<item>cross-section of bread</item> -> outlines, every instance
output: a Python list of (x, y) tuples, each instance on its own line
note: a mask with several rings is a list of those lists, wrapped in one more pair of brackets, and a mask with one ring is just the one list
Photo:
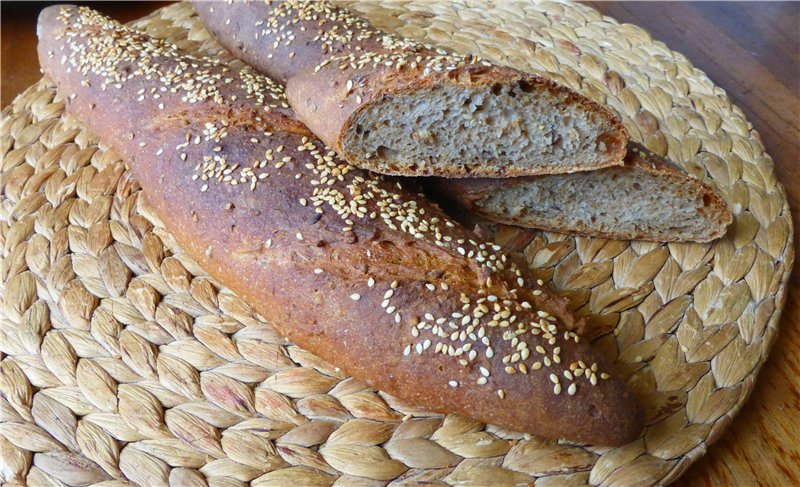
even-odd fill
[(502, 179), (458, 179), (432, 178), (426, 182), (432, 193), (449, 199), (490, 220), (508, 224), (554, 231), (617, 239), (634, 239), (660, 241), (686, 241), (705, 242), (721, 237), (732, 220), (732, 214), (724, 199), (710, 186), (684, 172), (672, 163), (638, 144), (630, 143), (624, 166), (570, 174)]

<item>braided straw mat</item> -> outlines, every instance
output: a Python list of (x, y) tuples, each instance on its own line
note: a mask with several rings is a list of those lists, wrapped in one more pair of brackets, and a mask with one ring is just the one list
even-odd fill
[[(0, 211), (2, 319), (0, 365), (0, 479), (10, 484), (73, 485), (137, 483), (143, 485), (370, 485), (432, 483), (485, 485), (666, 484), (676, 479), (718, 439), (747, 398), (775, 337), (792, 258), (792, 230), (785, 192), (775, 179), (773, 163), (741, 111), (700, 71), (639, 28), (618, 23), (583, 5), (412, 1), (407, 3), (353, 2), (352, 6), (383, 28), (524, 69), (544, 73), (619, 111), (632, 136), (659, 154), (666, 154), (694, 175), (716, 184), (734, 210), (735, 220), (726, 237), (712, 244), (668, 244), (611, 241), (500, 227), (488, 227), (498, 242), (522, 253), (539, 274), (570, 299), (578, 313), (589, 315), (594, 342), (615, 362), (646, 407), (648, 428), (640, 439), (614, 450), (541, 440), (460, 417), (431, 414), (357, 382), (339, 370), (280, 338), (247, 304), (217, 283), (179, 250), (148, 207), (117, 156), (63, 113), (63, 101), (46, 79), (26, 91), (2, 114), (2, 173)], [(175, 4), (134, 23), (156, 37), (168, 37), (188, 49), (220, 52), (187, 4)]]

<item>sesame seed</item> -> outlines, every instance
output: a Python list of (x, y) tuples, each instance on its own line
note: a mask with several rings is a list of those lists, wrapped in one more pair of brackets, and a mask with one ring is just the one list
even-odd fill
[(320, 268), (315, 268), (314, 271), (315, 274), (322, 274), (323, 272), (324, 271)]
[(506, 398), (505, 397), (505, 393), (503, 389), (498, 389), (497, 392), (498, 396), (502, 399)]
[(350, 295), (350, 299), (357, 301), (361, 299), (361, 295), (357, 293), (354, 293)]
[(457, 381), (453, 380), (452, 380), (448, 382), (448, 385), (453, 388), (458, 387), (459, 383)]
[(568, 394), (571, 396), (575, 394), (577, 390), (577, 385), (574, 383), (572, 383), (568, 388)]

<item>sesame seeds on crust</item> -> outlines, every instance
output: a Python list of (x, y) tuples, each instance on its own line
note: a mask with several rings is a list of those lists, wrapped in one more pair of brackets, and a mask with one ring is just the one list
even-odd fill
[[(261, 41), (269, 59), (279, 52), (284, 53), (290, 59), (294, 58), (297, 49), (318, 50), (314, 58), (321, 60), (314, 68), (315, 74), (327, 66), (343, 71), (380, 68), (399, 71), (405, 69), (420, 69), (423, 77), (435, 72), (448, 72), (472, 64), (491, 66), (489, 62), (473, 55), (462, 55), (412, 40), (396, 36), (375, 28), (365, 19), (326, 0), (288, 0), (269, 5), (267, 16), (254, 19), (255, 39)], [(363, 103), (362, 91), (364, 80), (349, 79), (345, 85), (345, 95), (354, 97), (357, 104)], [(230, 25), (231, 18), (227, 18), (224, 25)]]
[(236, 100), (224, 100), (219, 87), (235, 83), (248, 94), (248, 102), (267, 111), (277, 107), (288, 108), (282, 86), (249, 68), (242, 69), (234, 76), (231, 70), (221, 62), (207, 57), (199, 57), (185, 53), (169, 42), (153, 38), (140, 31), (126, 27), (86, 7), (79, 7), (75, 16), (72, 9), (62, 8), (60, 18), (67, 27), (64, 34), (68, 39), (69, 52), (62, 52), (60, 62), (85, 75), (90, 72), (103, 78), (100, 89), (105, 91), (110, 88), (121, 89), (124, 84), (134, 79), (158, 80), (160, 87), (139, 91), (136, 101), (140, 102), (146, 99), (158, 100), (164, 92), (181, 93), (183, 102), (194, 103), (210, 99), (220, 104)]

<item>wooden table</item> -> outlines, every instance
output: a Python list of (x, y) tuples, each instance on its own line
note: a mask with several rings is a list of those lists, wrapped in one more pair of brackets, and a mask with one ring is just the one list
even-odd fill
[[(593, 7), (624, 22), (634, 23), (646, 29), (673, 49), (682, 53), (728, 92), (734, 102), (740, 106), (761, 135), (768, 152), (774, 158), (777, 176), (787, 189), (796, 231), (800, 228), (800, 96), (800, 3), (712, 3), (588, 2)], [(779, 486), (800, 485), (800, 325), (800, 277), (796, 268), (790, 283), (789, 297), (783, 316), (780, 335), (767, 363), (763, 369), (752, 397), (724, 436), (680, 481), (678, 485), (762, 485)], [(42, 4), (2, 2), (2, 107), (8, 106), (15, 95), (40, 78), (36, 57), (35, 19)], [(122, 21), (134, 19), (162, 6), (163, 2), (86, 2)], [(799, 239), (795, 238), (796, 253), (800, 255)]]

